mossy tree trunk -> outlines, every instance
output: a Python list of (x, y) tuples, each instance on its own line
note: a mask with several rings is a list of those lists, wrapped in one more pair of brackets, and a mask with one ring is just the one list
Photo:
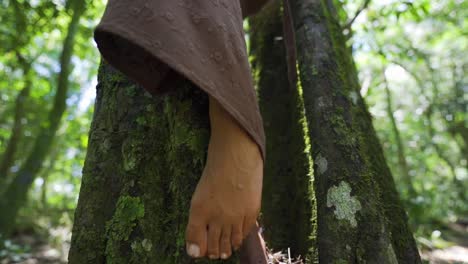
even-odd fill
[(303, 92), (305, 112), (308, 121), (315, 175), (314, 183), (317, 200), (317, 219), (318, 223), (317, 242), (320, 263), (420, 263), (420, 258), (411, 232), (408, 227), (406, 215), (398, 196), (393, 179), (384, 159), (383, 152), (372, 125), (371, 117), (360, 94), (355, 66), (338, 22), (333, 16), (333, 1), (317, 0), (297, 0), (292, 6), (296, 32), (298, 55)]
[(299, 255), (308, 259), (308, 263), (313, 263), (316, 256), (314, 241), (315, 237), (314, 198), (312, 188), (309, 153), (307, 152), (304, 134), (304, 124), (303, 105), (296, 87), (290, 87), (284, 44), (280, 1), (277, 1), (263, 9), (261, 13), (250, 19), (250, 42), (251, 54), (253, 58), (252, 65), (257, 81), (260, 105), (267, 139), (267, 159), (265, 164), (262, 209), (262, 222), (265, 227), (265, 235), (269, 246), (275, 250), (284, 250), (291, 247), (291, 253), (295, 256)]
[[(152, 97), (125, 76), (103, 61), (99, 71), (95, 110), (89, 138), (89, 143), (78, 204), (76, 212), (69, 260), (70, 264), (95, 263), (141, 263), (174, 264), (195, 263), (185, 253), (185, 231), (191, 197), (203, 169), (209, 137), (208, 97), (186, 80), (180, 80), (169, 94), (164, 96)], [(237, 258), (233, 257), (225, 263), (236, 263)], [(197, 263), (212, 263), (209, 261), (199, 261)]]

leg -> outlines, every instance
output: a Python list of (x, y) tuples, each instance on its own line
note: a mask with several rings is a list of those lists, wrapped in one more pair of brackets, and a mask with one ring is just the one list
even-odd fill
[(189, 220), (186, 233), (186, 237), (188, 254), (193, 257), (200, 257), (207, 256), (212, 259), (220, 258), (225, 259), (231, 255), (231, 246), (235, 249), (239, 248), (243, 240), (254, 225), (260, 209), (263, 172), (263, 162), (258, 146), (237, 123), (214, 99), (210, 97), (210, 108), (211, 136), (208, 151), (207, 161), (202, 176), (192, 197)]

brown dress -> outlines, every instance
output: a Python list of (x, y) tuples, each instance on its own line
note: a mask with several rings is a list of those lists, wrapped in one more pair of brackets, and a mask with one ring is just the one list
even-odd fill
[(112, 65), (153, 94), (157, 94), (172, 88), (171, 84), (175, 78), (185, 77), (218, 101), (248, 133), (260, 147), (264, 159), (265, 157), (265, 139), (262, 121), (253, 84), (244, 37), (243, 24), (243, 17), (253, 13), (267, 1), (265, 0), (110, 0), (101, 21), (95, 30), (94, 38), (103, 57)]

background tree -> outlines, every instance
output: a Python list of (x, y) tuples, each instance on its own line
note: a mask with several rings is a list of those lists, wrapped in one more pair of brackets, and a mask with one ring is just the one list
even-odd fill
[[(376, 130), (383, 145), (387, 160), (395, 176), (405, 204), (409, 210), (411, 222), (419, 235), (433, 231), (436, 223), (437, 228), (446, 230), (441, 223), (449, 219), (462, 219), (466, 216), (467, 208), (462, 189), (466, 189), (466, 159), (463, 153), (466, 145), (460, 133), (453, 134), (452, 126), (456, 126), (458, 131), (463, 131), (467, 124), (463, 113), (467, 108), (466, 102), (463, 98), (461, 90), (467, 79), (460, 74), (466, 67), (467, 61), (465, 56), (457, 56), (466, 50), (466, 42), (462, 37), (461, 26), (463, 22), (459, 17), (463, 12), (463, 4), (451, 0), (434, 5), (429, 1), (402, 4), (398, 3), (384, 4), (376, 2), (362, 14), (362, 20), (355, 23), (353, 41), (357, 62), (364, 85), (362, 91), (368, 102), (375, 121)], [(385, 100), (385, 86), (394, 96), (394, 108), (392, 113), (398, 126), (408, 165), (409, 173), (416, 195), (409, 195), (406, 182), (399, 173), (402, 168), (398, 159), (398, 144), (389, 133), (390, 122), (382, 101)], [(420, 242), (431, 248), (435, 245), (421, 238)], [(380, 78), (374, 78), (386, 74), (387, 84)]]
[(303, 111), (302, 98), (297, 87), (291, 87), (288, 78), (288, 73), (284, 43), (282, 16), (280, 1), (275, 2), (264, 8), (260, 14), (249, 20), (250, 54), (252, 58), (252, 66), (257, 82), (260, 106), (262, 114), (267, 141), (267, 159), (265, 164), (262, 206), (262, 221), (265, 227), (265, 234), (269, 247), (280, 250), (290, 248), (293, 256), (301, 255), (309, 263), (315, 262), (316, 254), (314, 241), (315, 237), (315, 196), (311, 185), (312, 177), (310, 155), (307, 145), (308, 139), (305, 135), (304, 131), (306, 124)]
[(73, 52), (74, 40), (78, 30), (81, 16), (85, 10), (85, 0), (76, 0), (70, 3), (73, 14), (69, 23), (67, 34), (65, 38), (63, 48), (60, 59), (60, 72), (57, 78), (57, 90), (54, 99), (54, 103), (50, 111), (47, 123), (41, 128), (32, 148), (31, 152), (17, 173), (0, 200), (0, 210), (3, 212), (0, 218), (0, 232), (3, 234), (9, 234), (16, 218), (19, 209), (25, 202), (28, 191), (38, 173), (41, 168), (43, 162), (49, 151), (63, 115), (66, 109), (66, 103), (69, 84), (68, 78), (70, 74), (70, 63)]
[(361, 261), (377, 263), (420, 263), (419, 255), (411, 232), (408, 227), (406, 214), (400, 202), (392, 176), (386, 164), (382, 149), (372, 126), (372, 122), (366, 106), (360, 95), (356, 69), (342, 32), (342, 27), (336, 15), (336, 10), (333, 1), (304, 0), (296, 2), (293, 7), (297, 38), (299, 66), (304, 97), (305, 111), (309, 126), (309, 134), (315, 167), (315, 177), (314, 184), (317, 201), (317, 234), (319, 261), (325, 263), (340, 262), (353, 263)]

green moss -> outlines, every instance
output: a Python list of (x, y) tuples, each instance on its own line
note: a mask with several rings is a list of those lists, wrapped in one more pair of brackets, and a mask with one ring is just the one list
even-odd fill
[(348, 264), (349, 262), (345, 260), (341, 259), (337, 259), (339, 260), (334, 261), (334, 264)]
[(124, 142), (123, 142), (121, 150), (122, 154), (123, 166), (124, 170), (129, 171), (130, 171), (136, 168), (138, 164), (141, 159), (142, 152), (141, 147), (141, 142), (137, 139), (128, 137)]
[(123, 241), (128, 241), (128, 240), (136, 225), (138, 220), (144, 217), (145, 211), (144, 206), (140, 198), (141, 197), (121, 196), (118, 201), (114, 215), (106, 224), (106, 235), (108, 239), (106, 250), (106, 258), (108, 263), (125, 263), (125, 261), (120, 250), (120, 246)]
[(147, 125), (147, 121), (146, 116), (142, 116), (138, 117), (136, 121), (138, 125), (143, 126)]
[(139, 92), (140, 90), (141, 89), (135, 86), (137, 85), (130, 85), (125, 87), (126, 95), (130, 97), (134, 97), (137, 93), (137, 88)]

